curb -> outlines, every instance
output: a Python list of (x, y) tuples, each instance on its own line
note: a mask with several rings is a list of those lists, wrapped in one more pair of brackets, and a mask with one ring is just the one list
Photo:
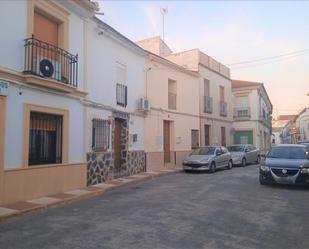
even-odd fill
[[(56, 200), (51, 203), (41, 204), (34, 204), (30, 201), (23, 201), (25, 202), (34, 205), (34, 207), (27, 208), (20, 210), (14, 210), (13, 208), (11, 213), (0, 215), (0, 223), (1, 223), (7, 220), (34, 213), (45, 210), (49, 208), (52, 208), (91, 198), (119, 188), (130, 185), (143, 182), (157, 178), (163, 176), (181, 172), (183, 170), (179, 168), (169, 169), (150, 172), (144, 172), (136, 175), (132, 175), (125, 177), (112, 180), (101, 184), (89, 186), (84, 188), (78, 189), (75, 191), (85, 191), (88, 193), (72, 195), (72, 197), (68, 197), (64, 199), (60, 199)], [(58, 194), (69, 194), (70, 191), (63, 193)], [(2, 207), (1, 208), (6, 208), (5, 205)], [(52, 195), (48, 195), (50, 196), (45, 197), (52, 197)]]

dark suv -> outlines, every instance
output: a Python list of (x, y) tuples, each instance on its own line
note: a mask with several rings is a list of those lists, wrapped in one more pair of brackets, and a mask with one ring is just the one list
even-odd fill
[(259, 173), (259, 180), (261, 184), (273, 183), (286, 184), (302, 184), (300, 185), (309, 184), (309, 148), (304, 145), (285, 144), (287, 145), (280, 145), (272, 147), (265, 157), (261, 162)]

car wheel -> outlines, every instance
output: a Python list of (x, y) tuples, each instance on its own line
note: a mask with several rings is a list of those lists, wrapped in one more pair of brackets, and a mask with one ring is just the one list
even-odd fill
[(230, 169), (228, 170), (232, 169), (233, 165), (233, 164), (231, 159), (228, 163), (227, 169)]
[(214, 162), (212, 162), (210, 168), (210, 173), (215, 173), (216, 171), (216, 166)]
[(267, 183), (260, 175), (259, 177), (259, 181), (261, 185), (267, 185)]
[(257, 158), (256, 163), (259, 164), (260, 164), (260, 160), (261, 162), (260, 154)]
[(243, 158), (242, 161), (241, 165), (243, 166), (241, 167), (245, 167), (247, 165), (246, 158)]

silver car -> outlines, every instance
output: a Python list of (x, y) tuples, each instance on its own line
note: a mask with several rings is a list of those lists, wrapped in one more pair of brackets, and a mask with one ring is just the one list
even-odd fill
[(208, 146), (206, 147), (202, 147), (192, 151), (192, 152), (183, 162), (183, 169), (186, 171), (192, 170), (199, 171), (207, 170), (213, 173), (215, 172), (217, 168), (221, 168), (226, 167), (230, 170), (233, 166), (233, 164), (231, 155), (225, 147), (219, 146)]
[(233, 145), (228, 147), (228, 150), (231, 154), (233, 162), (234, 165), (238, 165), (245, 166), (249, 163), (255, 163), (259, 164), (260, 162), (261, 157), (260, 156), (260, 150), (251, 145), (245, 144), (241, 144), (237, 145)]

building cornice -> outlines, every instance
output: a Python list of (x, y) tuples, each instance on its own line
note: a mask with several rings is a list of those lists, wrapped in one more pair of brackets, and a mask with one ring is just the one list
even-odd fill
[(182, 67), (177, 64), (170, 61), (169, 60), (157, 55), (145, 50), (145, 51), (148, 55), (148, 57), (150, 61), (152, 60), (165, 65), (181, 72), (195, 77), (199, 77), (199, 74), (193, 71), (188, 70), (183, 67)]

